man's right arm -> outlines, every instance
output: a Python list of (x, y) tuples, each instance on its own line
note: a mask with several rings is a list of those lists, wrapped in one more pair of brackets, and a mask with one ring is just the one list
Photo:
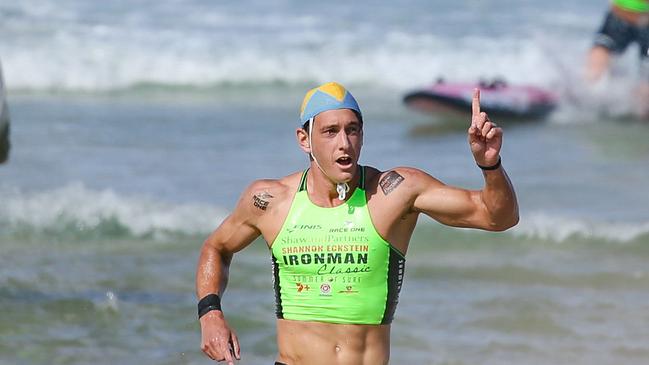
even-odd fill
[[(242, 195), (235, 209), (207, 239), (203, 244), (197, 266), (196, 281), (196, 292), (199, 299), (203, 298), (210, 294), (216, 294), (221, 298), (227, 285), (229, 268), (233, 255), (247, 246), (259, 236), (260, 232), (257, 226), (261, 214), (259, 209), (254, 208), (253, 193), (256, 184), (252, 184)], [(234, 363), (234, 358), (240, 359), (240, 350), (237, 335), (229, 326), (221, 310), (211, 310), (200, 318), (201, 330), (201, 347), (204, 353), (211, 358), (218, 361), (227, 360), (229, 365)]]

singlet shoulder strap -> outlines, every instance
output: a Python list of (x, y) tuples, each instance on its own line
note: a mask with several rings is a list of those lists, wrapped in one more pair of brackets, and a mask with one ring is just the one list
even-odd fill
[(307, 173), (309, 169), (307, 169), (309, 168), (305, 169), (301, 177), (300, 183), (298, 188), (298, 192), (305, 191), (306, 189), (306, 179)]

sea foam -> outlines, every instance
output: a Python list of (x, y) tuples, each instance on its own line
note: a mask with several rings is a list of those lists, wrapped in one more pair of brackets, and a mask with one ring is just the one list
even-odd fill
[(225, 216), (225, 210), (218, 207), (200, 204), (174, 204), (158, 201), (147, 197), (127, 196), (119, 194), (110, 189), (100, 190), (89, 189), (80, 183), (74, 183), (55, 189), (29, 193), (14, 189), (0, 189), (0, 227), (9, 232), (24, 231), (37, 234), (47, 232), (54, 233), (72, 230), (83, 232), (101, 230), (107, 224), (117, 225), (134, 237), (149, 235), (157, 237), (166, 233), (175, 233), (192, 235), (208, 233), (218, 225)]

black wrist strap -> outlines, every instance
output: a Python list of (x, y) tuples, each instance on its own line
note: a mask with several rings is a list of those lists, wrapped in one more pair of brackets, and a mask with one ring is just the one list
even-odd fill
[(216, 294), (208, 294), (199, 301), (197, 306), (198, 308), (198, 316), (199, 320), (203, 315), (213, 310), (221, 310), (221, 304), (220, 297)]
[(491, 166), (484, 166), (477, 164), (478, 167), (483, 170), (489, 171), (498, 169), (501, 165), (501, 157), (499, 157), (498, 162)]

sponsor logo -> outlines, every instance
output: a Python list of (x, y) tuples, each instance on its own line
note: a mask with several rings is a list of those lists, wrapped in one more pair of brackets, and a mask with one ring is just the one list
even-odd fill
[(351, 222), (346, 222), (344, 226), (335, 228), (330, 228), (329, 231), (331, 233), (340, 233), (359, 232), (365, 232), (365, 228), (363, 227), (354, 227), (353, 223)]
[(338, 293), (349, 294), (358, 293), (358, 291), (353, 289), (353, 286), (349, 285), (345, 287), (345, 290), (338, 291), (340, 292)]
[(297, 287), (297, 292), (299, 293), (303, 291), (309, 291), (310, 287), (309, 285), (305, 285), (302, 283), (298, 283), (300, 282), (296, 283)]
[(305, 224), (296, 224), (289, 228), (286, 229), (289, 234), (295, 231), (306, 230), (321, 230), (322, 226), (318, 224), (313, 225)]
[(320, 295), (329, 296), (331, 295), (331, 285), (327, 283), (323, 283), (320, 287)]

